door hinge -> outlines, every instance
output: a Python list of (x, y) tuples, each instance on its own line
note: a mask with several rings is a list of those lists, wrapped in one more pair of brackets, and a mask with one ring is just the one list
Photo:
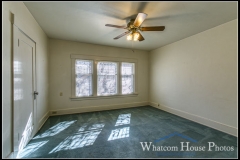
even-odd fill
[(34, 99), (36, 99), (36, 95), (38, 95), (38, 92), (36, 91), (34, 91)]

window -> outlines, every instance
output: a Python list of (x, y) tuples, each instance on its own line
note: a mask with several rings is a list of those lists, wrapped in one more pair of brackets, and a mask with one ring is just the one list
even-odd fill
[(117, 94), (117, 63), (111, 62), (98, 62), (97, 67), (97, 84), (98, 88), (97, 91), (97, 95), (110, 95)]
[(81, 55), (77, 55), (71, 54), (72, 74), (71, 84), (72, 88), (71, 95), (70, 99), (75, 100), (93, 99), (106, 98), (117, 97), (130, 96), (134, 96), (138, 95), (137, 90), (137, 59), (124, 58), (110, 57), (99, 56)]
[(92, 94), (92, 61), (86, 60), (76, 60), (75, 65), (75, 69), (76, 79), (75, 77), (76, 83), (76, 97), (87, 96), (93, 95)]
[(123, 62), (122, 65), (122, 72), (121, 70), (122, 76), (121, 74), (122, 78), (122, 94), (129, 94), (133, 93), (134, 89), (134, 63), (129, 63)]

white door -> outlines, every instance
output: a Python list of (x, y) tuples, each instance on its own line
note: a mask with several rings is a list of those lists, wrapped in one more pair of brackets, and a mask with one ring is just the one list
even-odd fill
[(14, 99), (13, 106), (14, 104), (13, 111), (14, 109), (13, 121), (14, 151), (19, 151), (24, 148), (31, 138), (32, 138), (33, 134), (32, 134), (35, 116), (34, 109), (36, 98), (34, 94), (35, 88), (35, 42), (33, 41), (27, 36), (19, 29), (15, 26), (12, 28), (14, 29), (13, 34), (14, 35), (13, 40), (13, 80), (13, 101)]

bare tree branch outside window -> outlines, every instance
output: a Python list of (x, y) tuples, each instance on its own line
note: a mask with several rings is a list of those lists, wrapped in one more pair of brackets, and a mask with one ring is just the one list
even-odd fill
[(98, 77), (97, 79), (98, 83), (97, 94), (100, 95), (112, 95), (117, 93), (117, 63), (111, 62), (98, 62), (97, 67), (97, 71)]
[(128, 94), (133, 93), (134, 89), (134, 63), (129, 63), (123, 62), (122, 65), (122, 94)]
[(92, 61), (86, 60), (76, 60), (75, 65), (76, 83), (76, 96), (79, 97), (84, 96), (88, 96), (92, 95)]

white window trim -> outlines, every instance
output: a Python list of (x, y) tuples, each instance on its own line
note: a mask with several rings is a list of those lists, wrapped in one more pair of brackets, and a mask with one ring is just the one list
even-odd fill
[[(108, 98), (121, 98), (126, 97), (137, 96), (138, 94), (138, 63), (137, 59), (127, 58), (113, 57), (99, 56), (89, 55), (71, 54), (70, 59), (71, 57), (71, 94), (70, 99), (73, 100), (84, 100)], [(98, 96), (97, 95), (97, 62), (99, 61), (106, 61), (117, 62), (118, 64), (118, 74), (117, 79), (118, 83), (117, 94), (112, 95)], [(92, 96), (80, 97), (76, 97), (75, 94), (76, 93), (75, 90), (76, 85), (75, 78), (75, 62), (77, 59), (86, 60), (91, 60), (93, 61), (93, 65), (92, 88)], [(131, 94), (121, 94), (121, 62), (125, 62), (134, 63), (135, 70), (134, 81), (134, 92)]]

